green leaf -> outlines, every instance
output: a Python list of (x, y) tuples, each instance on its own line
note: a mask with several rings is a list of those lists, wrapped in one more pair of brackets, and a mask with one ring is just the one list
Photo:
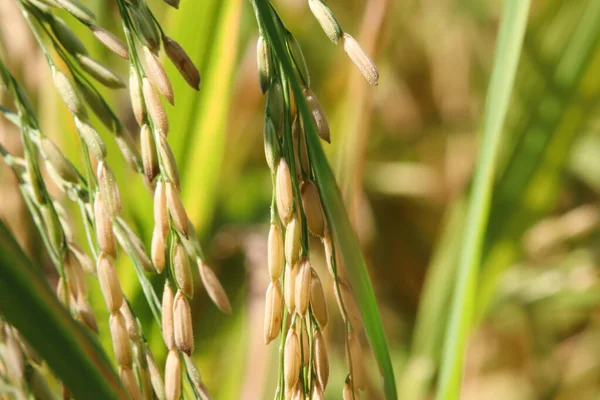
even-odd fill
[[(181, 138), (173, 143), (173, 150), (177, 158), (182, 179), (184, 202), (188, 211), (190, 220), (194, 223), (199, 235), (207, 228), (213, 216), (219, 187), (218, 182), (219, 174), (214, 172), (220, 170), (223, 162), (226, 138), (226, 132), (233, 78), (236, 65), (241, 12), (243, 4), (241, 0), (228, 0), (216, 2), (212, 0), (198, 4), (194, 2), (182, 3), (182, 9), (175, 14), (175, 18), (168, 25), (167, 30), (173, 31), (184, 48), (188, 49), (191, 58), (200, 68), (202, 81), (199, 94), (194, 92), (178, 77), (174, 79), (174, 88), (177, 94), (177, 106), (169, 110), (169, 117), (173, 124), (173, 131)], [(176, 77), (179, 73), (170, 65), (166, 68), (170, 76)], [(189, 28), (179, 29), (181, 25)]]
[[(521, 238), (524, 232), (556, 204), (568, 158), (572, 148), (593, 112), (600, 85), (600, 79), (597, 72), (600, 67), (600, 1), (590, 1), (583, 7), (577, 7), (577, 24), (569, 20), (567, 28), (561, 20), (546, 25), (544, 35), (538, 37), (538, 41), (549, 40), (558, 35), (568, 36), (563, 50), (548, 72), (544, 65), (535, 64), (543, 71), (536, 71), (545, 78), (539, 95), (525, 101), (522, 107), (528, 111), (524, 124), (515, 127), (517, 143), (510, 155), (510, 161), (500, 178), (495, 192), (484, 263), (478, 295), (477, 317), (482, 318), (492, 305), (497, 284), (504, 271), (517, 260), (521, 253)], [(524, 55), (535, 59), (540, 58), (528, 39)], [(558, 11), (559, 16), (569, 11), (570, 3), (564, 3)], [(568, 35), (571, 25), (575, 25), (573, 35)], [(533, 80), (530, 73), (526, 80)]]
[(292, 90), (303, 122), (311, 164), (316, 176), (316, 181), (322, 200), (326, 216), (332, 231), (333, 237), (348, 271), (350, 282), (362, 316), (367, 336), (382, 374), (385, 398), (389, 400), (397, 398), (395, 379), (387, 342), (379, 313), (375, 296), (361, 251), (355, 234), (348, 218), (345, 206), (331, 168), (324, 153), (301, 88), (287, 54), (283, 41), (278, 35), (267, 0), (255, 0), (256, 5), (267, 36), (290, 81)]
[(23, 336), (37, 351), (77, 398), (86, 399), (122, 399), (128, 397), (107, 357), (95, 339), (74, 319), (59, 301), (43, 276), (31, 263), (2, 221), (0, 219), (0, 311), (9, 323), (16, 327)]
[(530, 1), (526, 0), (506, 0), (502, 17), (490, 84), (484, 113), (482, 143), (467, 211), (464, 239), (460, 254), (449, 322), (446, 333), (442, 358), (440, 382), (435, 399), (457, 399), (459, 395), (466, 341), (470, 330), (475, 303), (477, 284), (477, 277), (480, 266), (483, 243), (488, 220), (494, 176), (500, 147), (500, 138), (507, 112), (526, 27)]

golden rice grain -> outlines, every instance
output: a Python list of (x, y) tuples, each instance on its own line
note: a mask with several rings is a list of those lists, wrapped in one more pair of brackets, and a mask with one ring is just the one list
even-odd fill
[(291, 391), (299, 380), (299, 375), (302, 362), (301, 359), (301, 352), (299, 339), (294, 329), (290, 328), (287, 334), (284, 347), (284, 378), (286, 391)]
[(181, 393), (181, 363), (179, 355), (175, 349), (171, 349), (168, 354), (165, 369), (165, 396), (166, 400), (179, 400)]
[(109, 311), (112, 312), (118, 312), (123, 302), (123, 295), (116, 271), (112, 262), (107, 254), (101, 251), (97, 261), (97, 274), (101, 289), (103, 295)]
[(170, 285), (166, 282), (163, 290), (162, 303), (162, 331), (163, 337), (165, 341), (166, 347), (170, 350), (175, 349), (174, 336), (174, 318), (173, 311), (174, 299), (175, 295)]
[(278, 336), (281, 329), (282, 318), (283, 314), (283, 298), (279, 281), (274, 281), (270, 283), (266, 293), (265, 304), (264, 335), (264, 340), (265, 344), (268, 344)]
[(311, 273), (312, 269), (309, 261), (305, 257), (298, 262), (298, 270), (296, 275), (295, 290), (295, 304), (296, 310), (301, 316), (305, 315), (308, 309), (311, 291)]
[(108, 49), (116, 54), (120, 57), (125, 59), (129, 59), (129, 53), (127, 45), (119, 38), (114, 34), (106, 29), (95, 25), (91, 25), (90, 28), (97, 39)]
[(191, 298), (193, 295), (194, 290), (193, 281), (188, 254), (183, 244), (179, 240), (175, 240), (172, 250), (172, 264), (174, 277), (178, 287), (185, 295)]
[(294, 202), (292, 184), (290, 170), (285, 159), (282, 158), (279, 162), (276, 175), (276, 185), (275, 189), (276, 193), (276, 198), (277, 210), (282, 222), (286, 225), (291, 219), (293, 210)]
[(194, 347), (194, 340), (192, 324), (191, 309), (187, 299), (179, 290), (175, 296), (173, 316), (174, 320), (174, 341), (176, 348), (190, 356), (192, 355)]
[(198, 265), (199, 272), (204, 286), (210, 298), (221, 311), (227, 314), (231, 314), (231, 305), (227, 295), (220, 282), (212, 269), (209, 268), (203, 261), (199, 260)]
[(271, 223), (268, 238), (268, 257), (267, 257), (269, 273), (272, 281), (278, 280), (282, 276), (284, 265), (284, 245), (280, 229), (276, 223)]
[(157, 56), (147, 47), (143, 46), (143, 50), (145, 65), (146, 66), (145, 71), (149, 80), (159, 93), (172, 105), (174, 104), (174, 96), (171, 83), (162, 64)]
[(327, 325), (328, 321), (328, 312), (327, 305), (323, 288), (319, 277), (317, 272), (312, 268), (311, 273), (310, 305), (311, 305), (313, 315), (314, 315), (320, 328), (323, 329)]
[(127, 366), (131, 368), (133, 360), (129, 338), (124, 317), (119, 310), (110, 314), (109, 323), (113, 347), (113, 348), (117, 362), (120, 366)]

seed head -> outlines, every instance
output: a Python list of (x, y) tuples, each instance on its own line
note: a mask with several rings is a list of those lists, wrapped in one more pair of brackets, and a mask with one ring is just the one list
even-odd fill
[(299, 253), (301, 246), (300, 238), (301, 234), (301, 224), (295, 215), (288, 224), (286, 228), (285, 241), (285, 252), (286, 262), (287, 262), (293, 265), (298, 261), (299, 257)]
[[(144, 99), (142, 95), (142, 85), (139, 77), (136, 70), (131, 66), (129, 76), (129, 92), (134, 116), (140, 127), (144, 122), (146, 110), (145, 108)], [(155, 97), (157, 95), (154, 93)], [(152, 90), (154, 89), (150, 87)]]
[(321, 282), (317, 273), (313, 268), (311, 272), (310, 304), (311, 304), (313, 314), (318, 323), (320, 328), (323, 329), (327, 325), (328, 319), (328, 314), (327, 305), (323, 288)]
[(317, 132), (322, 139), (329, 143), (331, 142), (330, 130), (327, 119), (320, 103), (316, 96), (311, 89), (307, 86), (303, 87), (303, 91), (311, 116), (313, 122), (316, 128)]
[(275, 170), (276, 164), (280, 157), (280, 150), (279, 143), (276, 131), (272, 121), (270, 117), (267, 115), (265, 116), (264, 133), (264, 147), (266, 160), (269, 167), (272, 172), (276, 171)]
[(178, 291), (175, 297), (174, 304), (174, 341), (177, 348), (189, 356), (193, 354), (194, 342), (191, 312), (190, 306), (185, 296), (179, 291)]
[(140, 143), (144, 173), (149, 182), (152, 182), (159, 172), (159, 167), (158, 156), (152, 132), (148, 124), (143, 124), (140, 133)]
[(314, 368), (316, 377), (321, 387), (321, 388), (325, 389), (327, 385), (329, 376), (329, 367), (328, 356), (325, 341), (320, 330), (316, 330), (313, 337)]
[(101, 251), (114, 258), (116, 258), (117, 252), (116, 242), (113, 230), (112, 220), (110, 218), (105, 208), (102, 198), (100, 197), (100, 193), (97, 192), (94, 203), (94, 217), (97, 241)]
[(175, 349), (171, 349), (168, 354), (165, 369), (165, 388), (166, 400), (179, 400), (181, 395), (181, 363), (179, 355)]
[(306, 86), (310, 86), (310, 77), (305, 59), (299, 44), (293, 35), (288, 30), (286, 39), (293, 59), (296, 70), (302, 81)]
[(141, 400), (142, 396), (136, 380), (136, 379), (130, 364), (129, 366), (123, 365), (119, 365), (119, 375), (124, 387), (125, 387), (130, 396), (131, 399), (136, 400)]
[(116, 271), (112, 262), (107, 254), (101, 251), (97, 261), (97, 274), (101, 290), (108, 308), (111, 313), (118, 312), (123, 302), (123, 295)]
[(295, 310), (295, 291), (296, 275), (298, 271), (298, 268), (293, 266), (289, 263), (286, 263), (285, 273), (284, 280), (284, 297), (285, 303), (289, 313), (292, 314)]
[(76, 35), (63, 20), (59, 17), (54, 16), (54, 18), (50, 19), (50, 24), (52, 31), (57, 39), (61, 44), (70, 54), (75, 55), (80, 54), (84, 55), (88, 54), (87, 50), (83, 44)]
[(178, 42), (171, 38), (164, 35), (163, 40), (163, 45), (167, 55), (176, 67), (189, 86), (196, 90), (199, 90), (200, 79), (200, 75), (198, 70), (188, 55)]
[(76, 18), (86, 25), (92, 25), (95, 21), (95, 16), (90, 10), (77, 0), (55, 0), (61, 7), (65, 9)]
[(189, 224), (187, 215), (184, 207), (176, 187), (173, 183), (167, 181), (166, 185), (166, 189), (167, 207), (172, 219), (176, 229), (187, 238), (189, 233)]
[(166, 240), (168, 232), (169, 227), (169, 223), (167, 213), (166, 184), (162, 181), (158, 181), (155, 188), (154, 197), (154, 219), (155, 229), (157, 229), (163, 239)]
[(80, 118), (75, 118), (75, 123), (78, 133), (85, 143), (89, 150), (93, 155), (97, 161), (101, 161), (105, 159), (107, 152), (105, 145), (103, 141), (97, 132), (89, 123), (79, 119)]
[(120, 311), (116, 312), (111, 313), (109, 320), (110, 330), (113, 344), (113, 348), (117, 362), (121, 366), (125, 366), (132, 367), (132, 354), (127, 330), (125, 320)]
[(160, 99), (153, 86), (147, 78), (142, 78), (142, 90), (146, 106), (156, 128), (160, 130), (163, 135), (167, 135), (169, 128), (168, 118)]
[(282, 276), (284, 265), (284, 252), (283, 241), (280, 229), (276, 223), (271, 223), (268, 238), (268, 267), (270, 276), (272, 281), (278, 280)]
[(61, 71), (54, 67), (52, 71), (54, 84), (58, 91), (61, 98), (71, 113), (83, 118), (87, 116), (86, 110), (74, 87), (66, 75)]
[(152, 263), (159, 274), (164, 270), (165, 264), (166, 241), (166, 237), (164, 237), (160, 228), (156, 226), (153, 231), (151, 247), (151, 255)]
[(337, 44), (342, 36), (343, 32), (339, 24), (330, 9), (320, 0), (308, 0), (309, 7), (315, 17), (328, 37), (333, 43)]
[(270, 49), (266, 40), (264, 36), (260, 35), (257, 41), (257, 65), (259, 81), (259, 85), (263, 96), (267, 91), (269, 87), (269, 84), (272, 73), (272, 65)]
[(97, 39), (108, 49), (113, 52), (120, 57), (125, 59), (129, 59), (129, 54), (127, 45), (119, 38), (111, 32), (99, 26), (91, 25), (90, 28)]
[(364, 51), (358, 42), (351, 36), (347, 33), (344, 33), (342, 38), (344, 49), (347, 54), (367, 81), (370, 84), (374, 86), (378, 85), (379, 72), (375, 64), (369, 56)]
[(159, 59), (149, 48), (144, 46), (143, 51), (145, 63), (145, 71), (149, 80), (161, 95), (172, 105), (174, 104), (174, 96), (172, 86), (162, 64)]
[(109, 216), (112, 219), (116, 218), (120, 212), (121, 208), (121, 204), (120, 195), (114, 174), (108, 165), (103, 162), (99, 162), (97, 170), (97, 177), (99, 186), (99, 190), (102, 201)]
[(178, 240), (176, 240), (172, 250), (172, 261), (174, 277), (178, 287), (185, 295), (191, 298), (193, 295), (194, 288), (191, 270), (189, 262), (189, 258), (186, 250), (182, 243)]
[(302, 362), (301, 359), (301, 352), (299, 339), (294, 329), (290, 328), (288, 331), (285, 342), (284, 353), (284, 374), (286, 391), (291, 391), (295, 386), (299, 379), (299, 375)]
[(121, 78), (115, 73), (102, 64), (86, 55), (79, 55), (77, 59), (81, 68), (100, 83), (109, 88), (124, 88), (125, 84)]
[(173, 312), (174, 300), (175, 294), (170, 286), (167, 281), (164, 287), (162, 299), (162, 329), (163, 337), (165, 341), (166, 347), (170, 350), (174, 349), (175, 344), (174, 339), (174, 316)]
[(281, 219), (284, 224), (288, 224), (292, 216), (294, 200), (293, 195), (291, 175), (289, 168), (285, 159), (281, 158), (277, 167), (276, 180), (276, 197), (277, 209)]
[(298, 263), (298, 271), (296, 275), (295, 290), (295, 301), (296, 311), (302, 316), (304, 316), (308, 308), (310, 298), (311, 280), (311, 269), (310, 262), (305, 257)]
[(40, 146), (44, 157), (50, 167), (62, 180), (73, 183), (77, 183), (79, 178), (75, 168), (51, 139), (43, 136), (40, 140)]
[(231, 314), (231, 305), (227, 295), (220, 282), (212, 269), (209, 268), (203, 261), (199, 260), (198, 263), (199, 272), (204, 286), (209, 296), (221, 311), (227, 314)]
[(279, 281), (272, 281), (269, 285), (266, 294), (265, 305), (264, 338), (265, 344), (268, 344), (278, 336), (281, 329), (283, 310), (283, 298)]

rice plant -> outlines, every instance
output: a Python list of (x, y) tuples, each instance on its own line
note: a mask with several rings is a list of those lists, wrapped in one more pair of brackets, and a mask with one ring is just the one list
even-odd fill
[(596, 205), (600, 182), (596, 114), (600, 80), (600, 6), (596, 0), (475, 2), (374, 0), (370, 2), (235, 0), (115, 0), (111, 2), (70, 0), (4, 0), (0, 10), (0, 399), (167, 399), (510, 399), (598, 397), (599, 385), (597, 233), (600, 211)]

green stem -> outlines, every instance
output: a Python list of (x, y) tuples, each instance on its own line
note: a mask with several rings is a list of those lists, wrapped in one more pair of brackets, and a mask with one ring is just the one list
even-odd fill
[(495, 55), (495, 59), (484, 114), (482, 143), (468, 206), (463, 245), (461, 249), (449, 321), (444, 342), (439, 388), (436, 395), (437, 400), (450, 400), (459, 398), (466, 341), (470, 331), (483, 243), (488, 221), (496, 163), (500, 149), (500, 140), (516, 72), (526, 27), (530, 0), (506, 0)]

